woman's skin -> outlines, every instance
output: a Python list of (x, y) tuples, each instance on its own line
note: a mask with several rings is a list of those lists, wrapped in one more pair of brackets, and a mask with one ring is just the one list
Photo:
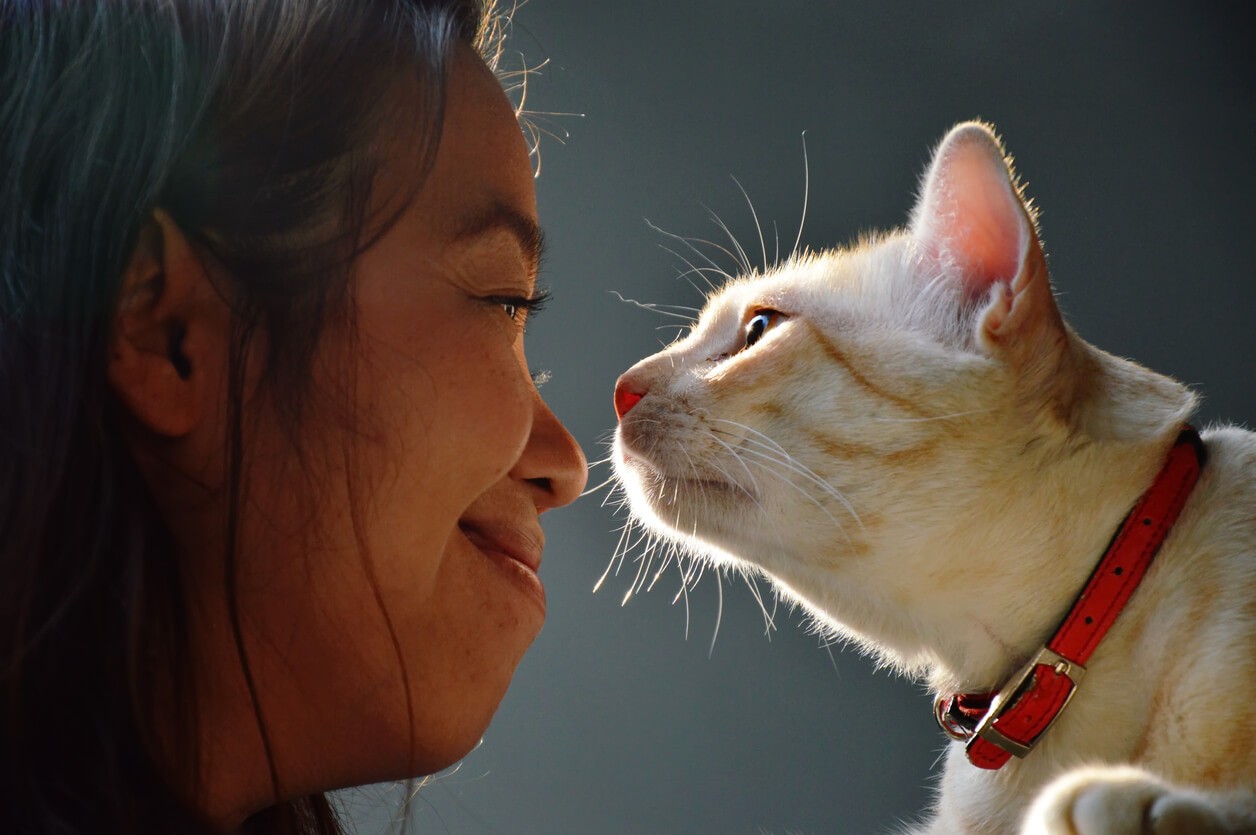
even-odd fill
[[(470, 49), (459, 46), (453, 64), (442, 138), (431, 173), (401, 218), (356, 264), (351, 306), (357, 336), (333, 320), (315, 357), (301, 443), (303, 470), (263, 388), (244, 405), (248, 475), (242, 525), (237, 598), (251, 670), (284, 796), (434, 772), (464, 756), (481, 739), (517, 665), (544, 622), (544, 593), (536, 574), (543, 542), (539, 514), (575, 500), (585, 484), (585, 459), (572, 437), (540, 399), (524, 358), (522, 319), (503, 299), (534, 296), (537, 264), (536, 206), (530, 159), (513, 110), (492, 73)], [(205, 266), (170, 219), (159, 212), (133, 255), (115, 325), (109, 378), (131, 420), (127, 440), (174, 535), (187, 577), (198, 676), (204, 795), (197, 801), (216, 823), (229, 830), (275, 800), (265, 752), (233, 639), (223, 586), (225, 386), (230, 315)], [(384, 171), (379, 182), (396, 184), (413, 163)], [(179, 374), (178, 353), (191, 372)], [(387, 140), (404, 149), (404, 135)]]

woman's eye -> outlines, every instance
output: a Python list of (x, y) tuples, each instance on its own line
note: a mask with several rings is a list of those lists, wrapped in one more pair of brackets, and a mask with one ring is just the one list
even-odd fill
[(540, 291), (531, 297), (519, 296), (491, 296), (488, 300), (493, 303), (500, 306), (511, 320), (519, 320), (525, 315), (533, 315), (543, 308), (550, 297), (549, 291)]
[(759, 311), (750, 319), (745, 328), (745, 348), (749, 348), (756, 344), (763, 335), (784, 316), (780, 312), (768, 309)]

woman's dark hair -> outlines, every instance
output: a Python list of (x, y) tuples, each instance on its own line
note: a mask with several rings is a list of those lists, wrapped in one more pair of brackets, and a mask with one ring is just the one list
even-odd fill
[[(121, 437), (119, 407), (106, 381), (110, 331), (125, 268), (142, 231), (160, 208), (207, 259), (222, 268), (232, 312), (226, 594), (234, 601), (235, 531), (239, 517), (242, 369), (253, 334), (266, 334), (263, 380), (295, 424), (305, 395), (301, 383), (327, 319), (350, 302), (350, 263), (382, 227), (367, 212), (387, 130), (397, 128), (396, 93), (402, 84), (417, 104), (404, 129), (422, 176), (438, 143), (448, 62), (457, 43), (471, 44), (493, 63), (498, 27), (489, 0), (0, 0), (0, 701), (0, 831), (7, 833), (170, 833), (211, 831), (194, 807), (199, 755), (186, 603), (171, 538)], [(249, 831), (323, 833), (340, 831), (324, 796), (284, 801), (271, 758), (276, 805), (247, 824)], [(160, 690), (179, 711), (171, 728), (154, 728)], [(234, 638), (248, 676), (237, 615)]]

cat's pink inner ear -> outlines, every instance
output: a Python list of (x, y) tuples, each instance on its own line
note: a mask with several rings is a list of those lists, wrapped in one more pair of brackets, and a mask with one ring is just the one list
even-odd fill
[(978, 123), (965, 123), (954, 128), (939, 145), (926, 176), (920, 199), (913, 213), (912, 233), (923, 246), (927, 257), (939, 259), (958, 268), (972, 295), (984, 296), (994, 282), (1010, 281), (1017, 276), (1032, 233), (1028, 216), (1015, 189), (998, 140), (988, 128)]

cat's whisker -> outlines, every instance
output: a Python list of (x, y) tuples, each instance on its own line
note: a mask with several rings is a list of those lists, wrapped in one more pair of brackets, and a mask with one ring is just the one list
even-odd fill
[(636, 560), (638, 566), (637, 573), (630, 587), (621, 604), (626, 604), (630, 598), (640, 591), (642, 584), (642, 578), (648, 576), (649, 569), (652, 564), (653, 554), (658, 545), (658, 540), (651, 540), (641, 555)]
[(898, 418), (870, 417), (866, 419), (878, 422), (889, 423), (920, 423), (956, 419), (962, 417), (989, 413), (994, 409), (978, 409), (942, 415), (908, 418)]
[(616, 482), (618, 477), (614, 474), (613, 474), (595, 487), (587, 489), (580, 494), (579, 498), (583, 498), (596, 492), (607, 486)]
[[(770, 526), (781, 550), (785, 550), (784, 542), (779, 528), (772, 514), (768, 513), (758, 496), (752, 494), (739, 485), (738, 486), (754, 504), (758, 508), (762, 520)], [(729, 484), (736, 484), (736, 481), (726, 469), (716, 461), (712, 460), (710, 464), (723, 475)], [(726, 445), (731, 455), (738, 459), (738, 463), (745, 467), (745, 462), (740, 460), (735, 451)], [(720, 442), (718, 438), (712, 438), (718, 442)], [(750, 473), (747, 467), (748, 475)]]
[(675, 305), (665, 305), (646, 303), (623, 296), (618, 290), (609, 290), (608, 292), (614, 295), (622, 302), (663, 315), (684, 319), (689, 323), (693, 323), (693, 316), (677, 313), (662, 309), (665, 307), (677, 307), (681, 309), (697, 313), (697, 309)]
[(671, 565), (674, 554), (674, 548), (669, 548), (664, 555), (659, 567), (650, 582), (646, 588), (646, 593), (651, 592), (668, 567)]
[(592, 593), (597, 594), (605, 582), (616, 562), (616, 556), (614, 552), (608, 562), (606, 567), (595, 583), (592, 589)]
[(722, 579), (722, 575), (717, 571), (717, 605), (716, 622), (708, 652), (708, 659), (713, 657), (714, 648), (722, 621), (723, 606), (724, 602)]
[[(596, 593), (602, 586), (614, 567), (618, 564), (622, 564), (622, 549), (626, 538), (630, 536), (630, 532), (634, 525), (632, 518), (630, 517), (621, 530), (619, 539), (605, 570), (593, 587), (593, 592)], [(615, 568), (616, 576), (619, 568)]]
[(803, 234), (809, 203), (809, 156), (806, 143), (806, 131), (802, 132), (802, 140), (804, 159), (804, 200), (796, 240), (790, 255), (790, 261), (796, 258)]
[(727, 256), (734, 264), (739, 272), (742, 268), (742, 262), (734, 252), (722, 245), (709, 239), (694, 237), (686, 237), (682, 239), (690, 249), (698, 252), (721, 274), (728, 280), (734, 280), (735, 276), (720, 268), (713, 261), (694, 246), (695, 243), (711, 247)]
[(682, 261), (689, 269), (685, 271), (678, 272), (678, 276), (684, 278), (703, 296), (707, 297), (708, 293), (697, 286), (688, 276), (696, 274), (705, 282), (709, 291), (713, 293), (717, 291), (717, 285), (707, 273), (712, 273), (726, 281), (731, 280), (726, 271), (716, 266), (704, 267), (696, 265), (683, 255), (667, 246), (659, 245), (660, 248)]
[(747, 571), (745, 574), (745, 578), (752, 595), (758, 604), (763, 615), (765, 626), (765, 634), (770, 638), (771, 632), (777, 628), (773, 618), (773, 614), (769, 614), (763, 599), (761, 591), (757, 583), (757, 577), (753, 572)]
[[(638, 524), (635, 526), (640, 532), (635, 539), (631, 539), (631, 533), (629, 533), (629, 542), (621, 548), (617, 550), (618, 561), (614, 573), (617, 577), (624, 564), (629, 553), (643, 543), (648, 544), (651, 540), (652, 535), (649, 530)], [(626, 527), (626, 532), (631, 531), (634, 527), (634, 523), (631, 519)], [(621, 543), (625, 540), (621, 539)]]
[[(701, 243), (706, 243), (723, 251), (736, 261), (735, 257), (724, 248), (711, 242), (687, 238), (667, 231), (655, 225), (646, 217), (645, 222), (650, 229), (685, 245), (698, 257), (707, 262), (712, 269), (727, 280), (731, 280), (734, 277), (724, 270), (704, 252), (696, 247), (692, 241), (696, 240)], [(692, 268), (692, 263), (682, 257)], [(662, 247), (671, 253), (670, 248)], [(716, 289), (713, 284), (712, 290)], [(680, 257), (678, 253), (673, 253)]]
[(780, 472), (768, 466), (768, 462), (786, 467), (786, 471), (805, 477), (817, 483), (829, 495), (836, 499), (859, 524), (859, 519), (849, 502), (825, 482), (799, 469), (795, 468), (778, 458), (752, 449), (742, 448), (742, 452), (762, 459), (757, 464), (766, 472), (776, 476), (782, 481), (793, 488), (825, 514), (831, 520), (848, 542), (854, 542), (843, 526), (815, 496), (805, 490), (784, 472)]
[[(591, 472), (593, 468), (601, 465), (613, 463), (614, 459), (613, 449), (604, 457), (588, 463), (588, 468)], [(605, 442), (607, 446), (611, 446), (613, 443), (613, 432), (611, 437)]]
[[(719, 289), (707, 274), (712, 273), (721, 276), (725, 275), (724, 271), (710, 267), (701, 267), (693, 264), (678, 253), (668, 247), (659, 246), (685, 263), (690, 269), (683, 271), (677, 269), (677, 277), (684, 279), (705, 298), (709, 296), (708, 291), (715, 292)], [(694, 274), (699, 275), (706, 284), (709, 291), (702, 290), (688, 277)]]
[(707, 560), (695, 560), (691, 562), (696, 570), (696, 576), (693, 577), (691, 588), (696, 588), (704, 575), (707, 564)]
[(791, 460), (795, 459), (777, 442), (769, 436), (762, 432), (752, 427), (740, 422), (724, 418), (713, 417), (706, 415), (705, 416), (709, 420), (730, 425), (736, 428), (752, 434), (759, 438), (763, 444), (785, 456)]
[(681, 571), (682, 581), (681, 588), (672, 602), (673, 606), (682, 596), (684, 600), (685, 618), (685, 624), (684, 637), (687, 642), (690, 630), (691, 614), (688, 595), (688, 589), (684, 581), (685, 575), (683, 566), (681, 566)]
[(754, 273), (754, 271), (747, 254), (744, 249), (729, 228), (718, 214), (704, 204), (700, 204), (708, 213), (713, 222), (721, 228), (732, 244), (738, 256), (736, 259), (746, 274)]
[(757, 213), (749, 196), (745, 189), (736, 177), (732, 176), (733, 182), (737, 185), (748, 205), (755, 223), (760, 242), (763, 261), (763, 268), (765, 274), (768, 269), (768, 262), (764, 237), (762, 228)]
[[(765, 441), (761, 441), (748, 437), (738, 439), (744, 443), (752, 443), (778, 455), (773, 455), (751, 449), (744, 449), (744, 451), (782, 464), (815, 484), (841, 504), (863, 529), (863, 524), (858, 514), (848, 500), (833, 486), (821, 478), (810, 468), (800, 462), (769, 437), (751, 427), (730, 420), (715, 418), (714, 420), (730, 424), (760, 436)], [(719, 433), (720, 430), (711, 429), (711, 433)]]
[[(751, 482), (756, 495), (762, 495), (762, 490), (757, 481), (745, 463), (737, 454), (731, 446), (722, 440), (713, 432), (708, 431), (708, 435), (727, 450), (732, 457), (742, 466)], [(736, 480), (731, 481), (736, 486)]]
[(607, 503), (616, 498), (616, 491), (620, 491), (620, 496), (615, 510), (621, 510), (628, 506), (630, 499), (625, 490), (623, 490), (622, 485), (616, 485), (616, 487), (609, 491), (603, 499), (600, 505), (602, 507), (606, 507)]
[[(713, 420), (729, 424), (754, 434), (763, 440), (743, 436), (739, 441), (753, 443), (769, 451), (783, 457), (782, 463), (789, 465), (802, 475), (814, 481), (836, 499), (844, 504), (858, 522), (858, 515), (834, 487), (822, 479), (809, 467), (799, 461), (770, 437), (751, 427), (726, 419), (714, 418)], [(711, 430), (716, 433), (721, 430)]]

